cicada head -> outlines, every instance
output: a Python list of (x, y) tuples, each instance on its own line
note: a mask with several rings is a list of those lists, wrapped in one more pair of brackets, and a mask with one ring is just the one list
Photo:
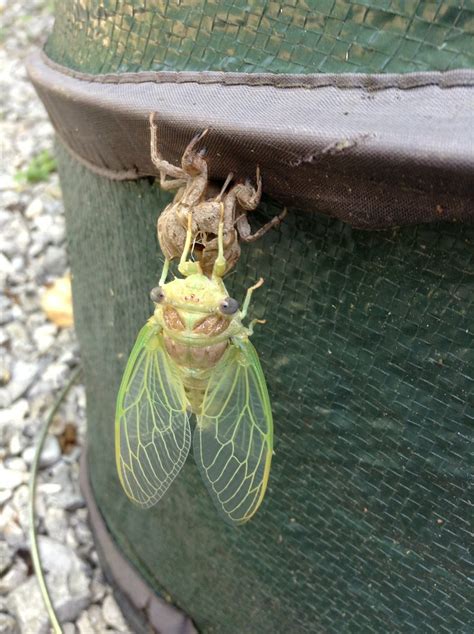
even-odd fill
[(239, 304), (235, 299), (229, 297), (222, 281), (209, 278), (201, 274), (193, 274), (183, 279), (178, 278), (152, 290), (151, 298), (156, 304), (155, 317), (159, 323), (169, 330), (184, 330), (209, 336), (217, 335), (225, 331), (233, 321), (240, 321)]

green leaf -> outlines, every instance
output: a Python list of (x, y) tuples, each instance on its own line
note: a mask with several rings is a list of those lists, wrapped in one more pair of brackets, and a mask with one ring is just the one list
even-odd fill
[(35, 183), (47, 181), (51, 173), (57, 171), (57, 163), (55, 157), (51, 154), (49, 150), (44, 150), (34, 157), (26, 169), (17, 173), (14, 179), (20, 182), (25, 181), (29, 183)]

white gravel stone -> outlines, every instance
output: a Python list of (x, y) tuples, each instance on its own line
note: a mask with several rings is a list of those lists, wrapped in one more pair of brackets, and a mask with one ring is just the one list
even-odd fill
[(72, 550), (78, 554), (83, 556), (83, 552), (79, 548), (79, 543), (78, 543), (74, 529), (69, 525), (66, 534), (65, 545)]
[(0, 427), (5, 426), (8, 424), (18, 426), (20, 429), (23, 425), (23, 422), (25, 417), (29, 410), (29, 406), (26, 399), (21, 399), (14, 404), (10, 407), (0, 410)]
[(21, 634), (18, 627), (16, 620), (14, 617), (6, 613), (0, 612), (0, 634)]
[(14, 590), (26, 580), (28, 571), (27, 565), (21, 558), (17, 558), (14, 563), (5, 574), (0, 577), (0, 594), (6, 595)]
[(17, 431), (15, 430), (12, 435), (9, 442), (8, 447), (8, 451), (10, 456), (17, 456), (24, 450), (28, 443), (28, 440), (21, 431)]
[[(41, 469), (47, 467), (54, 465), (61, 457), (61, 449), (58, 441), (56, 437), (51, 435), (48, 435), (45, 440), (40, 457), (39, 465)], [(22, 455), (23, 459), (27, 465), (31, 465), (33, 461), (36, 450), (36, 443), (34, 446), (30, 446), (25, 449)]]
[(81, 521), (74, 526), (75, 535), (78, 543), (83, 544), (91, 544), (93, 540), (93, 536), (89, 527), (85, 522)]
[(14, 271), (14, 267), (12, 263), (4, 254), (0, 252), (0, 284), (3, 288), (5, 286), (8, 278)]
[(91, 598), (93, 603), (101, 603), (108, 592), (108, 587), (105, 581), (103, 573), (100, 568), (95, 568), (93, 572), (93, 576), (90, 587), (91, 591)]
[(62, 385), (66, 381), (69, 376), (71, 372), (70, 368), (67, 364), (63, 363), (55, 363), (48, 366), (42, 378), (45, 383), (50, 382), (52, 386)]
[(7, 543), (14, 547), (20, 547), (24, 545), (26, 540), (25, 535), (21, 527), (18, 512), (14, 509), (12, 505), (8, 504), (0, 511), (0, 533)]
[[(25, 534), (28, 532), (30, 523), (29, 520), (29, 512), (28, 508), (29, 502), (29, 486), (25, 484), (20, 486), (14, 491), (11, 506), (16, 512), (17, 521)], [(42, 495), (36, 495), (35, 500), (35, 508), (38, 516), (43, 517), (46, 511), (45, 507), (44, 498)]]
[(84, 574), (86, 567), (84, 563), (77, 556), (73, 551), (57, 541), (45, 536), (40, 535), (38, 539), (40, 554), (45, 571), (49, 573), (63, 573), (67, 575)]
[(103, 603), (102, 609), (105, 622), (110, 626), (119, 632), (129, 632), (128, 628), (123, 616), (115, 600), (112, 595), (107, 595)]
[(14, 489), (28, 480), (28, 475), (23, 471), (15, 470), (11, 469), (7, 469), (0, 465), (0, 489), (7, 489), (9, 490)]
[(46, 248), (44, 255), (39, 258), (39, 264), (37, 278), (39, 280), (44, 279), (53, 279), (60, 276), (64, 271), (66, 267), (66, 255), (63, 248), (53, 245)]
[(43, 520), (46, 531), (49, 536), (55, 540), (64, 543), (66, 540), (68, 529), (68, 520), (69, 518), (67, 512), (62, 509), (59, 509), (55, 507), (49, 507), (47, 510)]
[[(34, 577), (31, 577), (16, 588), (8, 597), (8, 606), (11, 612), (16, 616), (21, 633), (26, 632), (33, 634), (49, 634), (50, 629), (49, 624), (49, 620), (44, 606), (37, 581)], [(54, 598), (53, 601), (58, 598), (56, 589), (51, 586), (51, 594)], [(59, 608), (60, 606), (56, 603), (56, 609), (59, 618), (61, 618)], [(64, 600), (60, 603), (65, 604)]]
[(13, 551), (6, 542), (2, 541), (0, 544), (0, 575), (6, 571), (10, 566), (13, 561)]
[(7, 407), (24, 394), (33, 382), (41, 368), (35, 363), (30, 363), (19, 359), (14, 365), (11, 379), (6, 387), (0, 389), (0, 406)]
[(51, 483), (58, 486), (57, 492), (51, 492), (49, 496), (49, 502), (58, 508), (71, 511), (84, 507), (84, 500), (80, 491), (77, 479), (73, 479), (74, 471), (71, 470), (73, 465), (69, 465), (61, 461), (48, 470), (47, 475), (50, 479)]
[(55, 341), (55, 336), (58, 330), (55, 324), (47, 323), (41, 326), (40, 326), (34, 330), (33, 335), (33, 340), (36, 345), (38, 352), (43, 353), (51, 348)]
[(0, 490), (0, 505), (1, 505), (5, 504), (6, 501), (10, 499), (12, 495), (12, 491), (10, 490)]
[[(57, 483), (51, 482), (44, 483), (39, 483), (37, 486), (37, 491), (49, 497), (60, 492), (61, 490), (61, 485)], [(51, 502), (51, 498), (49, 501)]]
[(13, 214), (9, 222), (2, 228), (2, 232), (0, 235), (0, 250), (8, 259), (20, 253), (26, 252), (30, 241), (29, 231), (25, 221), (23, 219), (19, 214)]
[(23, 459), (17, 456), (16, 457), (12, 456), (14, 457), (9, 457), (5, 460), (4, 464), (7, 469), (15, 471), (19, 471), (26, 472), (27, 470), (27, 466)]
[(0, 360), (0, 386), (6, 386), (10, 383), (11, 379), (11, 370), (13, 361), (9, 354), (5, 353)]
[[(59, 329), (47, 320), (40, 307), (40, 297), (46, 284), (67, 274), (64, 212), (57, 173), (51, 174), (47, 181), (33, 184), (17, 178), (17, 172), (25, 169), (42, 150), (53, 150), (53, 132), (44, 110), (26, 76), (24, 58), (35, 48), (41, 46), (52, 25), (50, 0), (0, 0), (0, 26), (3, 36), (0, 51), (0, 109), (5, 115), (0, 123), (2, 138), (2, 161), (0, 179), (0, 286), (7, 293), (0, 293), (0, 343), (5, 349), (0, 356), (0, 540), (0, 562), (5, 563), (0, 588), (0, 634), (49, 634), (48, 621), (37, 583), (27, 562), (28, 494), (26, 463), (30, 464), (41, 424), (78, 361), (78, 346), (72, 329)], [(37, 485), (36, 504), (41, 547), (44, 552), (46, 573), (60, 617), (64, 634), (124, 631), (122, 622), (108, 599), (106, 611), (114, 625), (106, 622), (101, 604), (112, 591), (103, 578), (87, 524), (84, 503), (78, 485), (78, 461), (85, 435), (85, 393), (83, 385), (75, 385), (59, 411), (54, 433), (57, 437), (71, 421), (77, 427), (77, 444), (66, 457), (61, 456), (57, 439), (47, 440), (53, 455), (47, 460), (43, 454)]]
[[(40, 535), (39, 540), (39, 547), (43, 565), (46, 572), (46, 578), (56, 610), (59, 619), (65, 621), (73, 621), (89, 603), (90, 599), (89, 582), (86, 566), (75, 553), (60, 543)], [(40, 634), (47, 634), (49, 629), (47, 615), (43, 605), (36, 579), (31, 577), (10, 593), (8, 600), (9, 609), (17, 618), (20, 625), (21, 632), (36, 632)]]
[(63, 461), (66, 463), (72, 464), (77, 463), (80, 457), (82, 451), (80, 446), (76, 446), (67, 454), (63, 454)]
[(80, 634), (105, 634), (106, 632), (110, 632), (107, 627), (101, 608), (96, 605), (92, 605), (89, 609), (83, 612), (77, 622), (77, 627)]
[[(31, 361), (35, 359), (35, 349), (27, 330), (26, 326), (23, 322), (25, 316), (22, 312), (21, 318), (15, 318), (8, 324), (5, 327), (10, 342), (9, 346), (11, 354), (20, 361), (17, 362), (18, 367), (12, 369), (12, 378), (9, 384), (10, 391), (14, 388), (14, 392), (10, 395), (11, 401), (15, 400), (27, 390), (35, 378), (37, 373), (40, 369), (39, 365)], [(16, 304), (15, 308), (21, 310), (20, 306)], [(30, 369), (35, 371), (30, 377)]]
[(39, 198), (34, 198), (28, 205), (24, 213), (25, 217), (32, 220), (40, 216), (44, 211), (44, 206), (42, 200)]

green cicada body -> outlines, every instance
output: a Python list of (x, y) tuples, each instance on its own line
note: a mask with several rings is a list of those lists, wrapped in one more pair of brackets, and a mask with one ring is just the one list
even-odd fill
[[(249, 339), (253, 324), (246, 328), (242, 323), (253, 291), (261, 282), (249, 289), (241, 311), (236, 300), (229, 298), (221, 276), (226, 267), (221, 247), (211, 278), (200, 273), (199, 263), (186, 261), (189, 245), (181, 257), (179, 269), (186, 277), (163, 283), (150, 294), (155, 304), (154, 314), (140, 332), (127, 364), (118, 395), (116, 418), (116, 456), (119, 478), (128, 497), (140, 506), (148, 507), (157, 503), (179, 472), (187, 457), (191, 443), (190, 414), (197, 416), (193, 438), (194, 457), (212, 500), (225, 519), (234, 524), (244, 523), (254, 515), (263, 499), (268, 481), (272, 452), (273, 428), (269, 396), (258, 356)], [(166, 268), (161, 281), (166, 279)]]

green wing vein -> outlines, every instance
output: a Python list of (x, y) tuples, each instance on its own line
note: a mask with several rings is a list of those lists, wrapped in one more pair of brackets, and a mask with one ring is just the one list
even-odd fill
[(216, 506), (225, 519), (231, 523), (244, 523), (256, 512), (263, 498), (268, 480), (272, 451), (273, 433), (271, 409), (266, 384), (256, 351), (249, 341), (231, 345), (227, 353), (211, 375), (194, 435), (194, 455), (203, 479)]
[(190, 443), (190, 431), (184, 387), (173, 363), (164, 348), (161, 335), (148, 323), (140, 332), (129, 359), (118, 395), (116, 419), (116, 462), (121, 483), (128, 497), (134, 502), (144, 507), (151, 506), (159, 501), (183, 466), (189, 451)]

